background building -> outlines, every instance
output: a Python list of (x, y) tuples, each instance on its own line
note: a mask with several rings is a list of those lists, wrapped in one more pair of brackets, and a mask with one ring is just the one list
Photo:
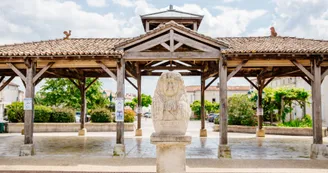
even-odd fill
[[(201, 89), (200, 85), (196, 86), (185, 86), (188, 98), (188, 103), (190, 104), (197, 100), (200, 100), (201, 98)], [(209, 86), (205, 91), (204, 98), (209, 101), (212, 102), (219, 102), (220, 97), (219, 90), (220, 89), (215, 86)], [(247, 94), (250, 89), (250, 87), (248, 86), (228, 86), (228, 97), (233, 95), (236, 94)]]
[[(9, 83), (0, 93), (0, 121), (3, 121), (3, 118), (5, 114), (5, 107), (13, 102), (19, 101), (23, 101), (24, 97), (24, 92), (20, 90), (19, 89), (19, 85), (18, 85), (14, 83)], [(5, 81), (4, 81), (0, 84), (2, 85)]]
[[(292, 88), (294, 87), (299, 88), (303, 88), (311, 93), (311, 86), (300, 77), (277, 77), (269, 83), (267, 87), (276, 88), (284, 87), (288, 87)], [(328, 81), (326, 78), (322, 83), (321, 87), (322, 91), (322, 112), (323, 126), (327, 127), (328, 125), (328, 106), (324, 106), (328, 104), (328, 96), (327, 92), (324, 91), (328, 89)], [(292, 115), (294, 116), (294, 120), (296, 118), (302, 118), (303, 114), (303, 110), (302, 109), (298, 104), (294, 103), (293, 106), (293, 110)], [(307, 104), (306, 109), (306, 114), (313, 116), (312, 115), (312, 97), (309, 97), (309, 104)], [(289, 120), (289, 116), (286, 116), (286, 120)], [(256, 83), (256, 79), (251, 80), (255, 83)], [(253, 89), (252, 85), (251, 88)]]

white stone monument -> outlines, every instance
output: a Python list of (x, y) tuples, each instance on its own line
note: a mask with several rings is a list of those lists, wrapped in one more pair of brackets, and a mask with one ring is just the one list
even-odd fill
[(176, 72), (164, 72), (159, 78), (152, 102), (152, 109), (153, 123), (155, 131), (151, 136), (151, 143), (156, 145), (156, 154), (157, 160), (156, 164), (157, 168), (157, 173), (182, 173), (186, 172), (186, 163), (185, 146), (191, 143), (191, 136), (185, 136), (191, 112), (190, 106), (187, 101), (187, 95), (185, 89), (184, 82), (180, 74)]

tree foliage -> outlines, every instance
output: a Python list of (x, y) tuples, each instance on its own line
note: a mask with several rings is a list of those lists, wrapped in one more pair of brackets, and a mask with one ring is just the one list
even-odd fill
[[(152, 97), (150, 95), (142, 94), (141, 96), (141, 100), (142, 104), (141, 102), (142, 107), (149, 107), (152, 103)], [(136, 103), (137, 106), (138, 104), (137, 105), (138, 101), (137, 97), (136, 96), (135, 98), (133, 98), (132, 102)]]
[(257, 121), (255, 114), (255, 109), (256, 105), (255, 104), (247, 95), (243, 94), (236, 94), (228, 98), (228, 116), (229, 116), (228, 120), (228, 124), (231, 125), (240, 125), (255, 126), (257, 122), (256, 119)]
[[(40, 104), (50, 106), (60, 107), (61, 106), (74, 108), (79, 110), (81, 106), (81, 95), (80, 91), (69, 79), (63, 78), (56, 79), (47, 79), (45, 83), (42, 87), (40, 91), (36, 95), (36, 101)], [(87, 107), (89, 109), (93, 109), (99, 107), (103, 107), (109, 104), (109, 100), (102, 95), (101, 88), (102, 84), (100, 81), (96, 81), (95, 83), (90, 86), (86, 93)], [(86, 86), (94, 80), (93, 78), (86, 78)]]
[[(206, 113), (211, 113), (218, 112), (219, 110), (219, 103), (213, 102), (212, 102), (205, 100), (205, 109)], [(193, 102), (190, 106), (192, 110), (197, 117), (197, 119), (200, 119), (201, 113), (201, 102), (198, 100), (197, 100)]]
[[(308, 102), (308, 100), (310, 96), (309, 92), (305, 90), (302, 88), (287, 88), (283, 87), (281, 88), (265, 88), (264, 90), (265, 96), (263, 97), (264, 119), (264, 120), (271, 121), (276, 121), (281, 120), (279, 121), (285, 122), (285, 119), (287, 114), (292, 112), (293, 110), (292, 103), (297, 103), (302, 108), (304, 108)], [(251, 100), (255, 102), (256, 102), (257, 98), (257, 94), (255, 91), (252, 95)]]

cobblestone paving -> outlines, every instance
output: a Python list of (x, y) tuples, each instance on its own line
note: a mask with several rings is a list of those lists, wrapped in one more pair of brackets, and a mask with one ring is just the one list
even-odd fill
[[(254, 134), (245, 134), (229, 133), (229, 143), (231, 147), (233, 159), (309, 159), (309, 154), (310, 146), (312, 142), (312, 137), (275, 136), (269, 135), (264, 138), (256, 138)], [(89, 133), (87, 137), (78, 137), (76, 133), (36, 133), (34, 136), (34, 142), (36, 149), (37, 156), (91, 156), (112, 157), (113, 149), (115, 142), (115, 133), (111, 132), (103, 133)], [(193, 137), (191, 145), (188, 145), (186, 151), (187, 158), (217, 158), (219, 139), (219, 133), (211, 131), (211, 124), (207, 124), (208, 134), (209, 138), (198, 138), (199, 132), (199, 127), (200, 122), (191, 122), (188, 131)], [(156, 158), (156, 147), (150, 143), (149, 137), (152, 131), (151, 121), (143, 121), (144, 127), (144, 137), (134, 137), (134, 132), (129, 132), (125, 134), (126, 153), (128, 158)], [(22, 145), (24, 139), (22, 135), (18, 134), (0, 134), (0, 157), (5, 156), (18, 156), (20, 145)], [(328, 143), (326, 137), (323, 142)]]

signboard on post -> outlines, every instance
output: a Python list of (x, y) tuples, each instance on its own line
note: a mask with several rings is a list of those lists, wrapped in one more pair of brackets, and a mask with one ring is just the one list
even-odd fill
[(115, 107), (116, 107), (115, 112), (115, 118), (116, 122), (123, 122), (124, 120), (124, 99), (122, 98), (116, 98), (116, 102)]
[(259, 116), (263, 116), (263, 108), (257, 108), (257, 115)]
[(33, 99), (31, 98), (24, 98), (24, 110), (32, 110)]

